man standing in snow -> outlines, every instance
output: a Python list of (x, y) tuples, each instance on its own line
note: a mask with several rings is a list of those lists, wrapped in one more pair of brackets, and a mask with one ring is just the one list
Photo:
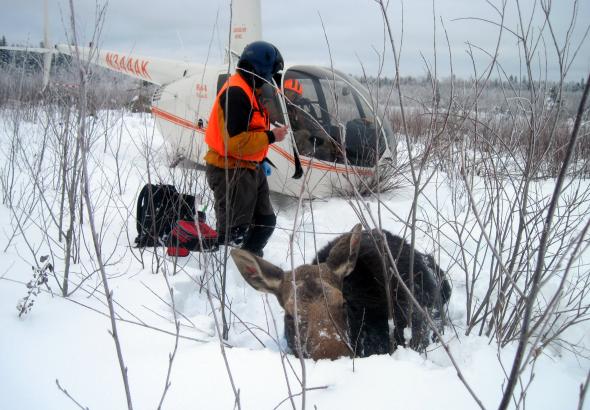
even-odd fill
[(271, 132), (268, 113), (259, 100), (260, 89), (267, 82), (271, 82), (274, 75), (283, 68), (283, 58), (275, 46), (267, 42), (257, 41), (246, 46), (238, 62), (236, 73), (231, 76), (221, 89), (214, 103), (206, 132), (205, 141), (210, 148), (205, 156), (207, 181), (214, 194), (216, 218), (220, 244), (231, 243), (260, 256), (274, 230), (276, 219), (270, 200), (266, 176), (270, 169), (264, 161), (270, 144), (281, 141), (286, 137), (287, 127), (274, 128)]

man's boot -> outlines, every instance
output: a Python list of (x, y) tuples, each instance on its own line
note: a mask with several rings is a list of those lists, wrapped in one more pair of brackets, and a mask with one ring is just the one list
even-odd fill
[(276, 217), (273, 213), (272, 215), (259, 215), (255, 216), (253, 224), (247, 234), (242, 248), (260, 257), (263, 257), (263, 250), (272, 234), (276, 224)]
[[(247, 236), (249, 235), (248, 233), (249, 225), (238, 225), (229, 229), (229, 237), (227, 241), (227, 246), (238, 247), (244, 244)], [(218, 245), (225, 245), (225, 232), (218, 232)]]

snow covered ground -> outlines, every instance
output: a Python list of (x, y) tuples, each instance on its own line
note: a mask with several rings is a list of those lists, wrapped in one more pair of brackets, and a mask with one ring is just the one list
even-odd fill
[[(9, 410), (78, 408), (57, 386), (56, 381), (80, 404), (91, 409), (122, 409), (127, 407), (106, 304), (86, 222), (79, 251), (80, 261), (72, 266), (72, 283), (83, 283), (68, 299), (60, 297), (56, 280), (50, 275), (49, 284), (54, 293), (41, 292), (29, 313), (19, 319), (16, 305), (27, 293), (26, 285), (40, 256), (49, 255), (59, 277), (64, 269), (63, 253), (52, 218), (59, 212), (59, 194), (50, 178), (57, 164), (44, 162), (38, 174), (48, 176), (36, 187), (30, 184), (31, 171), (19, 156), (14, 179), (13, 209), (0, 205), (0, 248), (4, 252), (0, 262), (0, 408)], [(118, 329), (135, 409), (157, 408), (164, 390), (170, 355), (175, 349), (175, 325), (168, 286), (162, 273), (154, 274), (154, 249), (141, 253), (131, 246), (135, 233), (134, 209), (137, 194), (147, 179), (145, 152), (150, 152), (151, 178), (187, 183), (202, 176), (195, 172), (171, 171), (165, 167), (160, 147), (162, 142), (149, 116), (125, 114), (123, 121), (113, 112), (110, 119), (101, 114), (98, 127), (107, 131), (96, 133), (91, 159), (92, 172), (91, 193), (103, 240), (103, 250), (118, 317)], [(287, 379), (294, 395), (300, 392), (301, 365), (291, 354), (283, 368), (280, 351), (287, 346), (282, 334), (282, 311), (274, 297), (261, 295), (247, 285), (229, 261), (227, 291), (231, 312), (226, 366), (221, 351), (211, 308), (201, 281), (223, 252), (193, 255), (178, 260), (177, 274), (168, 276), (181, 326), (178, 347), (171, 367), (170, 388), (161, 407), (168, 409), (234, 409), (235, 398), (228, 374), (229, 369), (243, 409), (291, 409)], [(473, 409), (477, 407), (443, 348), (433, 343), (426, 356), (400, 347), (394, 354), (352, 360), (348, 358), (331, 361), (306, 361), (307, 409)], [(487, 408), (497, 408), (516, 348), (514, 344), (501, 349), (486, 337), (464, 336), (465, 310), (465, 274), (448, 266), (456, 245), (449, 239), (439, 241), (445, 251), (438, 254), (454, 285), (448, 315), (457, 328), (445, 331), (445, 338), (466, 381)], [(563, 349), (546, 349), (521, 380), (524, 385), (535, 375), (526, 396), (526, 409), (577, 409), (580, 386), (590, 368), (590, 361)], [(317, 248), (353, 226), (359, 220), (344, 198), (313, 202), (313, 221), (309, 204), (305, 204), (300, 231), (317, 231)], [(265, 258), (286, 269), (291, 269), (287, 254), (289, 236), (296, 210), (295, 200), (273, 196), (279, 226), (265, 251)], [(18, 121), (20, 138), (26, 152), (32, 152), (42, 144), (45, 120)], [(442, 174), (433, 179), (424, 194), (443, 211), (451, 206), (449, 189)], [(15, 123), (5, 111), (0, 118), (0, 141), (4, 182)], [(404, 188), (385, 195), (384, 203), (398, 215), (407, 216), (412, 196), (411, 188)], [(300, 233), (297, 237), (296, 263), (312, 260), (314, 252), (313, 235)], [(590, 349), (589, 326), (583, 322), (565, 334)], [(383, 222), (385, 228), (400, 234), (403, 225), (386, 213)], [(417, 239), (419, 250), (433, 252), (433, 245), (426, 234)], [(156, 249), (164, 260), (161, 270), (175, 270), (174, 260), (164, 255), (164, 249)], [(31, 218), (18, 218), (38, 203)], [(33, 192), (44, 192), (47, 200), (41, 202)], [(298, 409), (302, 405), (299, 394), (293, 400)], [(368, 205), (375, 211), (378, 204), (370, 199)]]

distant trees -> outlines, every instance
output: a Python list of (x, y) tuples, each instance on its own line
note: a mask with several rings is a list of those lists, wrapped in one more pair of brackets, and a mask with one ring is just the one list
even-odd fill
[[(16, 68), (20, 71), (24, 70), (25, 74), (34, 74), (42, 72), (43, 62), (43, 58), (41, 54), (31, 52), (15, 50), (0, 50), (0, 69), (5, 70), (10, 70), (11, 68)], [(63, 54), (54, 54), (52, 61), (52, 73), (56, 73), (65, 70), (69, 70), (71, 63), (71, 57)], [(8, 42), (3, 34), (0, 40), (0, 47), (8, 46)], [(12, 44), (17, 47), (27, 47), (26, 45), (18, 44)], [(43, 48), (44, 44), (41, 40), (39, 47)]]
[[(0, 67), (4, 64), (8, 62), (8, 51), (6, 50), (0, 50)], [(2, 47), (7, 46), (7, 42), (5, 37), (3, 34), (0, 40), (0, 47)]]
[[(43, 54), (16, 50), (0, 50), (0, 108), (7, 104), (11, 105), (16, 101), (37, 104), (51, 103), (56, 98), (62, 103), (69, 101), (76, 92), (77, 74), (72, 65), (72, 57), (66, 54), (58, 53), (53, 54), (52, 59), (50, 78), (50, 92), (39, 93), (42, 88), (43, 62)], [(146, 111), (149, 107), (154, 86), (141, 86), (137, 80), (101, 67), (95, 66), (88, 73), (89, 88), (87, 92), (88, 106), (92, 112), (101, 109), (115, 109), (127, 106), (135, 101), (134, 111)], [(3, 34), (0, 39), (0, 44), (9, 44)], [(43, 47), (44, 43), (40, 41), (39, 45)]]
[[(0, 67), (4, 70), (8, 70), (10, 66), (14, 66), (28, 73), (41, 71), (42, 65), (42, 57), (37, 53), (29, 53), (25, 51), (7, 50), (0, 50)], [(7, 46), (8, 44), (4, 34), (0, 42), (0, 46)], [(21, 46), (17, 44), (16, 46)]]
[[(497, 78), (491, 78), (488, 82), (487, 88), (491, 90), (500, 89), (508, 84), (515, 90), (530, 90), (532, 86), (531, 82), (525, 77), (520, 78), (512, 74), (503, 79)], [(409, 75), (400, 77), (400, 85), (405, 86), (421, 86), (426, 87), (431, 91), (433, 80), (428, 72), (425, 76), (415, 76)], [(356, 79), (364, 85), (386, 87), (390, 87), (395, 85), (395, 80), (388, 77), (376, 77), (370, 76), (358, 77), (357, 75)], [(456, 85), (466, 83), (471, 83), (473, 79), (466, 79), (458, 78), (454, 74), (452, 77), (440, 78), (436, 78), (437, 90), (440, 86), (441, 92), (444, 87), (452, 82)], [(568, 81), (563, 83), (563, 91), (580, 92), (585, 88), (585, 79), (583, 78), (578, 81)], [(542, 83), (552, 84), (553, 87), (558, 87), (558, 82), (545, 81)], [(535, 87), (539, 87), (539, 82), (535, 82)], [(404, 87), (406, 92), (410, 90), (406, 87)]]

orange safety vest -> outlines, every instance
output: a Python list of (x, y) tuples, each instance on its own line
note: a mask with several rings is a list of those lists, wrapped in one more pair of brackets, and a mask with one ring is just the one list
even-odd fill
[[(229, 78), (220, 90), (215, 100), (205, 135), (205, 141), (209, 147), (223, 157), (225, 156), (225, 145), (222, 131), (219, 126), (218, 117), (221, 113), (221, 109), (219, 101), (220, 95), (229, 87), (240, 87), (245, 92), (249, 99), (253, 110), (248, 128), (248, 131), (258, 132), (269, 130), (270, 124), (269, 116), (265, 108), (259, 104), (258, 100), (255, 95), (254, 91), (240, 75), (236, 73)], [(254, 154), (246, 155), (240, 155), (240, 157), (235, 159), (260, 162), (266, 157), (268, 151), (268, 147)], [(229, 152), (228, 156), (232, 156)]]

